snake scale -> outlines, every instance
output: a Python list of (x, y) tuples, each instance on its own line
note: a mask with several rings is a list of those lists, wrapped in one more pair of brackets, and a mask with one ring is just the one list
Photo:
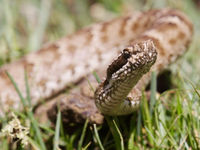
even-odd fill
[[(56, 104), (59, 100), (61, 104), (61, 111), (63, 111), (64, 119), (70, 118), (88, 118), (92, 122), (101, 122), (97, 118), (103, 119), (97, 108), (103, 113), (110, 115), (118, 115), (129, 114), (138, 107), (140, 101), (142, 89), (150, 82), (150, 75), (152, 71), (160, 72), (167, 67), (186, 51), (192, 39), (193, 30), (193, 26), (189, 19), (180, 11), (171, 9), (160, 9), (143, 12), (137, 12), (106, 22), (95, 24), (81, 30), (71, 35), (61, 39), (53, 43), (48, 44), (42, 47), (39, 51), (30, 53), (19, 60), (6, 65), (2, 66), (0, 70), (0, 102), (3, 107), (0, 111), (1, 115), (13, 109), (20, 109), (21, 105), (20, 100), (12, 84), (5, 73), (7, 70), (12, 76), (18, 85), (24, 96), (26, 96), (26, 91), (24, 77), (24, 71), (27, 70), (31, 94), (31, 101), (33, 106), (40, 104), (42, 100), (49, 99), (52, 107), (47, 115), (55, 117), (56, 108)], [(91, 73), (95, 70), (101, 79), (106, 76), (105, 80), (98, 85)], [(96, 90), (95, 94), (88, 87), (88, 79), (92, 87)], [(62, 91), (68, 89), (67, 94)], [(38, 111), (40, 116), (43, 111)]]

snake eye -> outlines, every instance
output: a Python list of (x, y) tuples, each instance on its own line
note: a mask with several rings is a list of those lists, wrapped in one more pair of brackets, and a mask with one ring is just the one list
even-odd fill
[(122, 53), (122, 57), (125, 59), (127, 59), (131, 57), (130, 51), (128, 49), (124, 49)]

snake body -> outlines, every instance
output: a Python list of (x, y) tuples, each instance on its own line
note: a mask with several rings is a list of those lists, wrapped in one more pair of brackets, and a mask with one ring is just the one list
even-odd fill
[[(31, 95), (31, 101), (33, 105), (39, 104), (42, 100), (49, 99), (56, 96), (53, 101), (61, 100), (59, 95), (64, 89), (69, 88), (73, 94), (62, 96), (62, 100), (66, 99), (66, 101), (75, 103), (71, 109), (77, 115), (83, 116), (86, 114), (86, 118), (95, 118), (95, 113), (90, 112), (97, 112), (94, 101), (88, 101), (88, 98), (95, 99), (97, 106), (102, 113), (112, 115), (118, 115), (130, 113), (136, 108), (140, 100), (142, 90), (149, 82), (151, 72), (154, 71), (160, 72), (167, 67), (185, 52), (192, 38), (193, 26), (189, 19), (181, 12), (172, 9), (162, 9), (158, 10), (152, 10), (145, 12), (138, 12), (106, 22), (92, 25), (56, 42), (48, 44), (38, 51), (29, 54), (17, 61), (3, 66), (0, 70), (0, 101), (5, 110), (1, 109), (1, 114), (10, 110), (11, 107), (15, 109), (20, 109), (21, 105), (20, 100), (12, 84), (6, 75), (6, 71), (10, 73), (18, 85), (21, 91), (23, 96), (26, 96), (26, 91), (24, 79), (24, 71), (27, 70)], [(91, 96), (90, 92), (82, 92), (81, 89), (86, 89), (85, 76), (91, 76), (91, 71), (96, 71), (105, 77), (107, 65), (108, 67), (106, 80), (98, 86), (96, 82), (91, 81), (94, 88), (97, 88), (95, 95)], [(71, 88), (71, 84), (77, 85), (80, 89)], [(85, 105), (79, 102), (80, 96)], [(157, 61), (155, 59), (157, 55)]]

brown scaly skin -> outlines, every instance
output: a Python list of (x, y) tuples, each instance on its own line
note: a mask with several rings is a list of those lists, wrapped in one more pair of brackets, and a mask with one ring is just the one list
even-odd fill
[[(157, 60), (149, 72), (141, 78), (130, 93), (131, 97), (139, 98), (141, 95), (141, 91), (149, 81), (149, 77), (152, 70), (161, 71), (185, 52), (192, 38), (193, 27), (192, 24), (184, 14), (178, 11), (169, 9), (163, 9), (159, 10), (153, 10), (145, 12), (140, 12), (123, 17), (107, 22), (93, 25), (80, 31), (75, 33), (72, 35), (45, 46), (39, 51), (29, 54), (18, 61), (4, 66), (0, 70), (0, 100), (5, 109), (1, 113), (8, 112), (10, 107), (17, 109), (21, 106), (20, 101), (11, 83), (7, 77), (5, 71), (9, 72), (17, 83), (23, 94), (25, 97), (24, 70), (27, 70), (29, 77), (29, 83), (31, 90), (31, 97), (33, 105), (39, 104), (41, 100), (54, 98), (52, 104), (58, 101), (69, 101), (68, 96), (64, 96), (60, 100), (60, 96), (56, 97), (55, 96), (68, 87), (71, 91), (72, 94), (70, 99), (81, 99), (75, 95), (80, 95), (85, 103), (89, 103), (88, 98), (93, 99), (89, 93), (83, 93), (86, 83), (87, 83), (83, 77), (90, 76), (92, 71), (96, 70), (105, 77), (106, 68), (121, 51), (129, 45), (134, 45), (134, 43), (141, 42), (149, 40), (153, 41), (158, 53)], [(87, 109), (88, 105), (79, 107), (77, 103), (76, 105), (69, 109), (76, 110), (76, 115), (85, 118), (83, 115), (83, 109), (86, 117), (91, 118), (90, 110), (93, 109), (99, 114), (95, 106), (91, 108)], [(79, 89), (73, 89), (69, 87), (72, 84), (78, 85)], [(95, 84), (94, 89), (98, 86)]]

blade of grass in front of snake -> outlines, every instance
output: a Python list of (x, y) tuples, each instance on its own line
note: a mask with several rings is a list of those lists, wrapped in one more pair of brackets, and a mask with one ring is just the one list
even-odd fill
[[(130, 132), (128, 140), (128, 145), (127, 143), (128, 147), (128, 150), (133, 150), (135, 148), (134, 144), (133, 140), (134, 142), (134, 136), (135, 138), (137, 128), (135, 128), (136, 118), (135, 120), (135, 115), (133, 115), (131, 116), (130, 125)], [(139, 119), (136, 121), (139, 122)]]
[[(151, 133), (153, 133), (152, 126), (152, 122), (150, 113), (149, 108), (148, 102), (146, 97), (144, 93), (144, 90), (142, 93), (142, 105), (141, 103), (142, 109), (141, 108), (142, 112), (142, 117), (144, 125), (145, 126), (146, 126)], [(152, 138), (148, 133), (148, 138), (150, 145), (154, 145), (154, 143)]]
[(95, 92), (95, 89), (92, 85), (89, 79), (87, 77), (86, 79), (87, 81), (91, 90), (94, 92)]
[(22, 95), (22, 94), (19, 89), (16, 83), (12, 77), (9, 73), (10, 72), (6, 72), (6, 73), (8, 77), (12, 83), (18, 95), (19, 96), (24, 108), (27, 113), (28, 117), (33, 125), (35, 131), (40, 145), (42, 150), (46, 150), (46, 147), (42, 138), (42, 136), (39, 128), (38, 123), (35, 119), (33, 113), (29, 107), (27, 110), (27, 104), (23, 96)]
[[(178, 148), (178, 145), (176, 141), (170, 132), (170, 128), (169, 130), (166, 125), (162, 122), (162, 120), (159, 121), (161, 122), (163, 126), (166, 131), (166, 136), (168, 136), (168, 139), (170, 143), (171, 143), (175, 150), (176, 149)], [(173, 149), (173, 148), (172, 147), (172, 149)]]
[(31, 101), (30, 92), (28, 80), (28, 75), (26, 70), (24, 73), (25, 78), (26, 92), (27, 96), (26, 97), (29, 107), (31, 107)]
[(91, 142), (90, 140), (86, 146), (81, 149), (83, 150), (88, 150), (88, 148), (91, 144)]
[(22, 94), (19, 89), (16, 83), (12, 77), (9, 73), (10, 72), (6, 72), (6, 73), (13, 85), (22, 103), (24, 107), (25, 110), (27, 105), (25, 100), (23, 96), (22, 95)]
[(195, 92), (198, 96), (200, 99), (200, 94), (192, 82), (188, 80), (190, 83)]
[(78, 148), (76, 149), (81, 150), (82, 149), (83, 141), (85, 137), (86, 131), (88, 124), (88, 118), (85, 122), (82, 132), (80, 139), (78, 143)]
[(95, 71), (94, 70), (93, 74), (97, 82), (100, 83), (101, 81), (101, 80)]
[(124, 142), (123, 137), (116, 123), (115, 119), (113, 119), (113, 123), (120, 138), (120, 144), (121, 150), (124, 150)]
[(54, 138), (54, 143), (53, 150), (58, 150), (59, 148), (59, 141), (60, 131), (61, 117), (61, 113), (59, 108), (57, 115), (56, 126), (56, 128)]
[(35, 140), (36, 139), (33, 139), (28, 136), (28, 142), (30, 143), (34, 150), (41, 150), (40, 146), (39, 145)]
[(93, 124), (94, 129), (95, 137), (97, 141), (97, 143), (98, 143), (101, 150), (104, 150), (104, 148), (100, 139), (99, 136), (96, 126), (96, 124)]
[(116, 150), (124, 150), (124, 142), (123, 137), (115, 121), (112, 117), (106, 116), (105, 117), (105, 118), (107, 122), (109, 127), (114, 139), (115, 143)]
[[(140, 102), (140, 110), (139, 108), (138, 113), (137, 126), (137, 139), (140, 139), (141, 135), (142, 119), (141, 115), (142, 117), (142, 106)], [(141, 99), (141, 101), (142, 101), (142, 100)]]
[(152, 117), (152, 115), (156, 101), (156, 97), (157, 83), (156, 76), (156, 72), (152, 72), (151, 77), (151, 83), (150, 88), (151, 92), (150, 101), (150, 114)]

